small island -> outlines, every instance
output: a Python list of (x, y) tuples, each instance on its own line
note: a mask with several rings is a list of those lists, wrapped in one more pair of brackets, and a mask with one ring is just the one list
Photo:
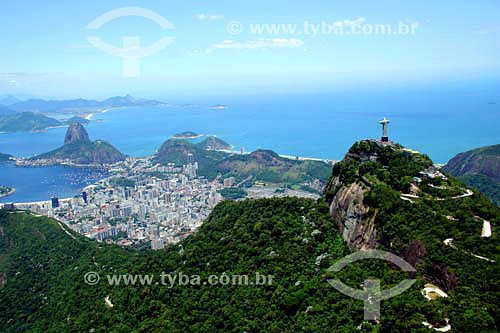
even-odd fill
[(79, 123), (83, 125), (87, 125), (90, 121), (89, 119), (78, 116), (75, 116), (68, 119), (64, 122), (65, 124), (70, 126), (72, 124), (76, 122), (77, 123)]
[(0, 186), (0, 198), (3, 197), (10, 195), (16, 192), (17, 191), (13, 188), (12, 188), (5, 186)]
[(6, 154), (0, 153), (0, 162), (6, 162), (12, 160), (13, 156), (12, 156), (8, 154)]
[(173, 137), (173, 138), (180, 139), (194, 139), (199, 138), (204, 136), (205, 135), (195, 133), (195, 132), (190, 131), (186, 131), (184, 132), (175, 134)]
[(225, 110), (229, 108), (228, 106), (220, 104), (216, 104), (218, 105), (210, 106), (209, 109), (214, 110)]

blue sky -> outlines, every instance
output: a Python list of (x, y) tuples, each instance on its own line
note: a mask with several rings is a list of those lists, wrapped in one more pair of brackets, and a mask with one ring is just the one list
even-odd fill
[[(273, 92), (324, 91), (355, 88), (362, 86), (400, 85), (418, 83), (496, 79), (500, 72), (500, 4), (497, 0), (463, 1), (319, 1), (189, 1), (45, 1), (26, 0), (2, 2), (0, 33), (0, 94), (21, 93), (57, 98), (80, 97), (103, 98), (112, 95), (129, 93), (140, 96), (159, 97), (266, 93)], [(343, 24), (348, 27), (354, 22), (371, 25), (388, 23), (394, 28), (400, 23), (416, 25), (415, 35), (318, 35), (314, 37), (304, 34), (251, 34), (250, 24), (294, 24), (301, 30), (305, 21), (311, 24)], [(142, 46), (147, 46), (166, 36), (175, 37), (174, 41), (162, 51), (140, 60), (140, 77), (122, 77), (123, 61), (96, 48), (86, 40), (86, 36), (98, 36), (107, 43), (121, 47), (123, 36), (138, 36)], [(156, 23), (142, 17), (121, 17), (108, 22), (96, 31), (85, 29), (93, 20), (111, 10), (126, 6), (136, 6), (151, 10), (171, 22), (176, 29), (164, 30)], [(230, 34), (226, 28), (231, 21), (241, 22), (242, 33)]]

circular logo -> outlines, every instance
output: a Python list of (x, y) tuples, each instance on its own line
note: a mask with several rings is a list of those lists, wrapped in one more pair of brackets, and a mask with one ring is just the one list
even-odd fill
[(89, 285), (95, 285), (99, 282), (100, 278), (100, 276), (95, 272), (87, 272), (84, 277), (84, 281)]
[(242, 32), (243, 28), (242, 24), (238, 21), (233, 21), (228, 24), (227, 29), (229, 33), (236, 35), (236, 34), (240, 34)]
[[(412, 286), (417, 281), (414, 279), (406, 279), (396, 286), (392, 288), (384, 290), (380, 290), (380, 280), (372, 279), (365, 280), (363, 286), (363, 290), (354, 289), (348, 286), (336, 279), (330, 279), (326, 281), (340, 292), (350, 297), (364, 301), (364, 320), (376, 320), (380, 319), (380, 301), (396, 296), (402, 293)], [(332, 272), (338, 272), (347, 265), (363, 259), (382, 259), (390, 262), (400, 267), (403, 271), (410, 272), (416, 272), (416, 270), (407, 262), (401, 258), (389, 252), (378, 250), (368, 250), (364, 251), (359, 251), (342, 258), (326, 270)]]

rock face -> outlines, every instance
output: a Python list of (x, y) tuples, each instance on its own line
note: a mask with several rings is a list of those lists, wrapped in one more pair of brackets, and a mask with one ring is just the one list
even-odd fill
[(33, 159), (60, 160), (69, 161), (76, 164), (87, 165), (100, 165), (111, 164), (125, 160), (126, 156), (123, 154), (110, 144), (102, 140), (90, 141), (88, 134), (83, 125), (79, 123), (73, 123), (68, 129), (65, 138), (65, 143), (62, 147), (44, 154), (33, 157)]
[(377, 234), (374, 221), (377, 213), (371, 214), (369, 207), (363, 203), (365, 194), (367, 190), (365, 184), (353, 183), (350, 186), (344, 187), (337, 192), (332, 201), (330, 207), (330, 212), (336, 221), (340, 232), (343, 238), (350, 248), (361, 250), (374, 249), (376, 244)]
[(65, 145), (68, 144), (75, 142), (90, 142), (90, 140), (87, 132), (82, 124), (78, 122), (73, 122), (69, 127), (66, 133), (64, 143)]
[(457, 278), (456, 274), (450, 271), (448, 266), (432, 263), (432, 266), (428, 270), (426, 275), (426, 279), (434, 284), (447, 291), (450, 291), (456, 288), (457, 284)]
[[(425, 245), (421, 242), (417, 240), (413, 240), (411, 244), (400, 254), (401, 259), (402, 258), (409, 263), (412, 267), (416, 267), (419, 261), (425, 256), (427, 251)], [(415, 278), (416, 274), (416, 272), (411, 272), (410, 275), (411, 278)]]
[(483, 175), (488, 177), (499, 183), (500, 183), (500, 172), (498, 171), (500, 168), (500, 145), (494, 145), (476, 149), (458, 154), (447, 163), (444, 167), (446, 171), (451, 173), (453, 176), (458, 177), (470, 175)]
[[(344, 240), (351, 249), (360, 250), (374, 249), (377, 242), (377, 231), (375, 225), (375, 221), (377, 210), (370, 211), (370, 207), (364, 203), (365, 195), (370, 189), (371, 185), (367, 179), (353, 174), (348, 177), (349, 171), (334, 167), (332, 176), (325, 188), (326, 199), (330, 204), (330, 212), (336, 221), (340, 232)], [(343, 162), (352, 163), (356, 164), (369, 161), (374, 162), (379, 160), (379, 154), (382, 149), (394, 149), (397, 147), (392, 143), (384, 143), (377, 141), (361, 141), (360, 143), (353, 146), (344, 157)]]
[[(360, 250), (374, 249), (378, 243), (391, 243), (384, 236), (378, 233), (375, 222), (379, 209), (375, 207), (370, 207), (365, 199), (368, 193), (376, 184), (383, 182), (378, 180), (373, 184), (366, 176), (374, 173), (385, 174), (384, 170), (388, 170), (393, 158), (399, 160), (408, 158), (402, 146), (389, 142), (383, 142), (375, 140), (364, 140), (354, 144), (349, 150), (344, 159), (333, 167), (332, 175), (324, 190), (325, 198), (330, 205), (330, 212), (336, 221), (340, 232), (344, 240), (351, 249)], [(429, 160), (425, 165), (433, 163)], [(386, 177), (390, 178), (388, 173)]]

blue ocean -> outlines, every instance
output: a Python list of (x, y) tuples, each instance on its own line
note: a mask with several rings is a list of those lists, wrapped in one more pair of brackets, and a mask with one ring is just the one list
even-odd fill
[[(234, 146), (234, 150), (252, 151), (259, 148), (272, 149), (280, 154), (340, 160), (355, 140), (381, 137), (381, 127), (377, 122), (384, 117), (390, 118), (389, 139), (428, 154), (437, 163), (445, 163), (457, 153), (482, 146), (500, 143), (500, 94), (497, 85), (455, 85), (448, 83), (447, 87), (384, 89), (373, 89), (362, 93), (354, 91), (314, 94), (255, 95), (168, 100), (168, 107), (141, 107), (118, 109), (95, 114), (87, 129), (92, 140), (101, 139), (110, 142), (123, 152), (131, 156), (146, 156), (154, 153), (166, 139), (179, 132), (192, 131), (202, 134), (216, 135)], [(26, 170), (9, 166), (0, 166), (0, 184), (18, 188), (17, 193), (1, 201), (13, 201), (45, 200), (52, 195), (62, 197), (77, 194), (85, 184), (73, 180), (70, 184), (66, 177), (57, 177), (60, 172), (81, 172), (70, 168), (63, 170), (56, 168), (32, 169), (31, 178), (25, 177)], [(0, 134), (0, 152), (26, 157), (52, 150), (62, 145), (66, 128), (56, 128), (38, 133)], [(55, 177), (52, 187), (41, 181), (48, 177)], [(209, 107), (218, 104), (226, 105), (227, 109), (214, 109)]]

